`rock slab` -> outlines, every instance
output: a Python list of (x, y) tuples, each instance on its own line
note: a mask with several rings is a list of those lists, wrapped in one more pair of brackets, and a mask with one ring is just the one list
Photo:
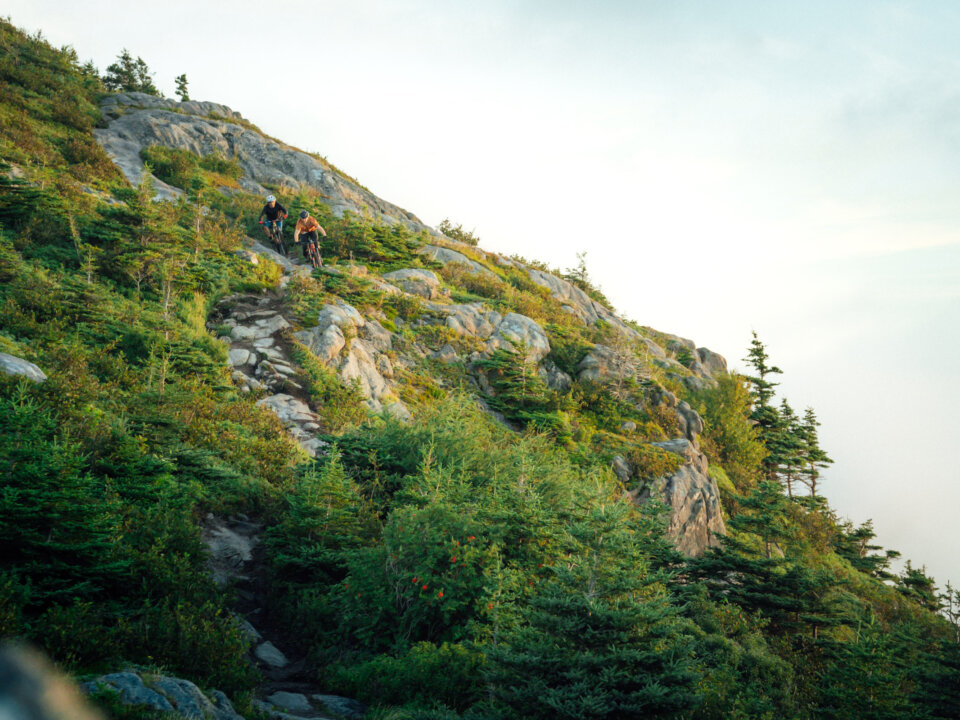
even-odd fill
[(35, 382), (42, 382), (46, 380), (47, 376), (39, 367), (32, 363), (21, 358), (5, 353), (0, 353), (0, 372), (10, 375), (25, 377)]

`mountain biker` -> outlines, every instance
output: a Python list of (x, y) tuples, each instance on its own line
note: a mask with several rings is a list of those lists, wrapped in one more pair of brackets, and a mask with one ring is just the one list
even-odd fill
[[(264, 231), (269, 239), (271, 235), (271, 227), (275, 224), (279, 230), (282, 230), (283, 219), (287, 217), (287, 211), (276, 199), (273, 194), (267, 196), (265, 205), (258, 219), (258, 223), (264, 226)], [(264, 222), (265, 217), (267, 222)]]
[(326, 230), (317, 222), (315, 218), (311, 217), (308, 211), (305, 210), (300, 212), (298, 220), (295, 227), (294, 236), (294, 243), (298, 243), (301, 236), (303, 236), (303, 255), (306, 260), (308, 258), (307, 249), (307, 243), (312, 242), (318, 247), (318, 257), (319, 255), (319, 246), (318, 231), (326, 238)]

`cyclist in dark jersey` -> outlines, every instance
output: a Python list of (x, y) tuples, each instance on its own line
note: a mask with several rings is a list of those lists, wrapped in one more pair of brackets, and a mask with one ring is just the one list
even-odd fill
[(304, 258), (308, 258), (306, 244), (311, 241), (319, 247), (318, 231), (326, 238), (326, 233), (324, 228), (314, 218), (310, 216), (308, 211), (305, 210), (299, 213), (299, 220), (297, 221), (294, 233), (294, 242), (297, 243), (302, 239)]
[(264, 207), (258, 219), (258, 223), (263, 225), (265, 233), (269, 239), (271, 232), (271, 227), (274, 223), (282, 232), (283, 219), (287, 217), (287, 210), (278, 202), (273, 194), (266, 196), (267, 203)]

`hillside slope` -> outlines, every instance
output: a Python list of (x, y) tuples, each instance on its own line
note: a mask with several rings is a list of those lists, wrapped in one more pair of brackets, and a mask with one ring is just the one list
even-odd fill
[[(75, 58), (0, 21), (0, 460), (0, 635), (33, 641), (81, 680), (113, 718), (146, 717), (168, 707), (187, 717), (279, 717), (278, 712), (351, 716), (365, 711), (367, 718), (876, 718), (949, 718), (958, 696), (957, 617), (920, 568), (894, 576), (870, 529), (841, 522), (821, 497), (791, 492), (792, 476), (770, 460), (786, 456), (756, 419), (771, 408), (719, 356), (695, 343), (625, 321), (585, 279), (447, 239), (318, 159), (266, 137), (227, 107), (105, 92), (96, 73)], [(321, 270), (264, 249), (257, 219), (267, 190), (293, 211), (308, 209), (327, 229)]]

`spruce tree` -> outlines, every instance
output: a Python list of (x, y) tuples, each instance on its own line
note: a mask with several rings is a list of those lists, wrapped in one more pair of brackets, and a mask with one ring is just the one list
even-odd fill
[(776, 479), (780, 460), (774, 453), (782, 422), (778, 411), (771, 402), (775, 394), (774, 388), (779, 384), (770, 379), (772, 375), (782, 374), (782, 370), (770, 364), (766, 348), (754, 331), (750, 347), (744, 360), (753, 368), (754, 374), (744, 376), (750, 386), (754, 402), (750, 417), (757, 425), (762, 440), (771, 454), (763, 460), (763, 468), (768, 479)]
[(176, 88), (176, 93), (181, 101), (185, 102), (190, 100), (188, 89), (188, 81), (185, 74), (181, 74), (175, 78)]
[(775, 426), (771, 428), (767, 436), (767, 447), (770, 454), (767, 461), (786, 488), (789, 497), (794, 498), (793, 485), (800, 479), (800, 475), (805, 465), (805, 443), (800, 421), (786, 399), (782, 399)]
[(758, 410), (771, 408), (771, 401), (775, 393), (774, 389), (778, 384), (770, 379), (771, 375), (782, 374), (782, 370), (775, 366), (769, 364), (769, 357), (764, 344), (760, 341), (756, 332), (754, 331), (748, 354), (744, 360), (754, 369), (755, 375), (745, 377), (752, 386), (752, 391), (755, 401), (755, 412)]
[(805, 411), (803, 420), (798, 427), (798, 434), (801, 445), (800, 452), (804, 463), (800, 473), (800, 479), (809, 488), (811, 496), (816, 496), (821, 471), (834, 462), (820, 446), (817, 428), (821, 426), (812, 407), (808, 407)]
[(688, 652), (691, 640), (666, 589), (655, 573), (650, 573), (642, 545), (643, 531), (630, 516), (635, 512), (627, 502), (612, 500), (600, 504), (570, 527), (568, 554), (551, 568), (552, 577), (542, 583), (519, 611), (519, 621), (488, 654), (488, 681), (497, 713), (506, 718), (587, 720), (597, 718), (666, 717), (691, 708), (698, 702), (693, 690), (694, 674)]
[(913, 644), (888, 631), (871, 611), (852, 625), (856, 636), (850, 641), (840, 642), (828, 639), (821, 642), (822, 659), (816, 666), (819, 675), (814, 717), (835, 720), (867, 719), (872, 720), (896, 720), (926, 717), (909, 697), (911, 681), (904, 655)]
[(160, 95), (153, 82), (152, 76), (147, 65), (143, 59), (138, 57), (136, 61), (136, 75), (138, 91), (153, 95)]
[(115, 62), (108, 66), (105, 74), (102, 79), (106, 89), (116, 92), (129, 92), (137, 89), (136, 64), (128, 50), (124, 48)]
[(888, 570), (890, 563), (901, 555), (896, 550), (888, 550), (881, 554), (873, 552), (883, 550), (882, 546), (871, 544), (870, 541), (876, 536), (872, 524), (872, 520), (868, 520), (855, 528), (850, 521), (846, 521), (837, 523), (837, 532), (833, 542), (835, 553), (844, 558), (856, 569), (861, 572), (883, 580), (895, 577)]
[(783, 494), (778, 482), (765, 480), (749, 496), (740, 499), (741, 512), (727, 523), (730, 534), (721, 538), (721, 546), (708, 551), (688, 564), (688, 576), (705, 584), (713, 599), (731, 602), (746, 610), (760, 613), (771, 622), (771, 628), (778, 633), (801, 635), (816, 640), (822, 627), (834, 624), (837, 620), (826, 603), (827, 594), (838, 582), (830, 572), (808, 564), (791, 550), (801, 539), (796, 525), (789, 519), (796, 507)]
[(106, 73), (102, 79), (104, 86), (109, 90), (116, 92), (141, 92), (153, 95), (160, 94), (153, 82), (148, 66), (142, 58), (138, 57), (135, 60), (127, 49), (123, 49), (116, 61), (107, 67)]
[(103, 482), (86, 471), (84, 457), (79, 447), (56, 437), (57, 419), (33, 400), (0, 399), (0, 525), (0, 545), (3, 549), (2, 571), (11, 572), (29, 587), (30, 604), (42, 608), (53, 602), (69, 602), (76, 598), (87, 600), (109, 598), (112, 593), (119, 594), (129, 562), (121, 553), (120, 520), (116, 501)]
[(934, 579), (926, 574), (926, 568), (914, 568), (912, 563), (908, 560), (902, 573), (897, 580), (897, 589), (905, 596), (913, 600), (926, 609), (936, 612), (941, 609), (941, 600), (937, 593)]

